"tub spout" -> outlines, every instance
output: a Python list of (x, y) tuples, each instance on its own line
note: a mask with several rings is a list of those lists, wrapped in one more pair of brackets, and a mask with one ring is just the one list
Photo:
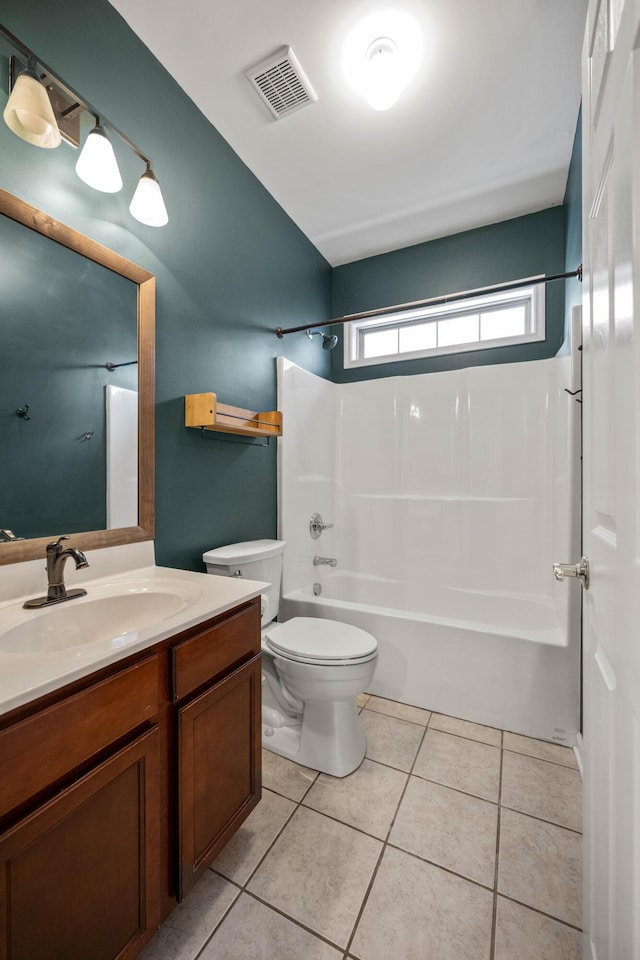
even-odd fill
[(337, 567), (337, 559), (318, 556), (316, 555), (313, 559), (313, 565), (316, 566), (323, 565), (327, 565), (331, 567)]

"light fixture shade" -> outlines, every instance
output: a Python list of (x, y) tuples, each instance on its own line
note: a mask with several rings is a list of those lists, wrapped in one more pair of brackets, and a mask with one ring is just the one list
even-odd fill
[(166, 225), (169, 219), (159, 183), (148, 164), (147, 169), (140, 178), (129, 208), (130, 212), (135, 219), (148, 226), (159, 227)]
[(387, 110), (396, 103), (405, 85), (404, 76), (398, 59), (396, 45), (390, 38), (378, 38), (368, 48), (366, 54), (366, 66), (364, 76), (363, 95), (372, 108), (379, 111)]
[(56, 148), (61, 142), (61, 137), (50, 101), (46, 90), (33, 67), (30, 65), (18, 75), (3, 114), (6, 124), (17, 136), (33, 145), (45, 148)]
[(77, 175), (87, 184), (91, 187), (102, 192), (115, 193), (122, 189), (123, 183), (112, 145), (106, 133), (99, 122), (88, 135), (75, 167)]

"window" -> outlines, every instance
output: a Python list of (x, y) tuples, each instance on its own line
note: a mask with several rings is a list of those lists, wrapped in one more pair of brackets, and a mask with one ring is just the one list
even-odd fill
[(533, 285), (512, 290), (483, 294), (480, 289), (477, 296), (457, 301), (453, 299), (444, 305), (430, 306), (383, 315), (347, 324), (345, 340), (345, 368), (511, 345), (545, 339), (544, 304), (544, 285)]

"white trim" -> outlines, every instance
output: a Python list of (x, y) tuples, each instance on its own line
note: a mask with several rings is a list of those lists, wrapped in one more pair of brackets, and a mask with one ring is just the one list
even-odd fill
[[(543, 341), (546, 335), (545, 326), (545, 298), (543, 285), (532, 286), (510, 291), (503, 291), (483, 296), (480, 289), (477, 297), (457, 301), (453, 299), (447, 304), (399, 312), (392, 310), (387, 314), (346, 324), (345, 334), (343, 338), (343, 361), (345, 369), (401, 362), (408, 360), (455, 354)], [(368, 328), (382, 328), (386, 325), (399, 327), (404, 323), (433, 319), (434, 322), (489, 306), (494, 307), (502, 303), (506, 304), (527, 299), (531, 302), (531, 331), (520, 336), (478, 341), (409, 352), (396, 353), (368, 358), (358, 358), (359, 333)]]
[(583, 753), (583, 737), (581, 732), (576, 733), (576, 741), (573, 750), (581, 777), (584, 781), (584, 772), (582, 755)]

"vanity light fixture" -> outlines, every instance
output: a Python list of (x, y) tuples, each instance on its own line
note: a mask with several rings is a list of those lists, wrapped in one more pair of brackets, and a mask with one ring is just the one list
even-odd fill
[(26, 68), (19, 73), (17, 77), (3, 114), (6, 125), (20, 138), (33, 145), (43, 148), (56, 148), (61, 142), (61, 136), (47, 92), (37, 72), (37, 62), (34, 56), (30, 53)]
[[(80, 136), (69, 135), (64, 128), (70, 117), (76, 118), (82, 110), (91, 114), (96, 118), (96, 125), (89, 134), (76, 164), (77, 175), (91, 187), (102, 192), (115, 193), (122, 189), (123, 184), (113, 148), (108, 133), (117, 135), (147, 167), (141, 176), (129, 208), (133, 217), (143, 224), (156, 227), (163, 226), (169, 221), (167, 211), (158, 181), (151, 169), (151, 162), (128, 137), (72, 89), (24, 44), (0, 23), (0, 32), (27, 62), (27, 67), (18, 73), (12, 72), (13, 81), (3, 116), (8, 127), (22, 139), (37, 146), (48, 148), (57, 147), (63, 138), (77, 147)], [(18, 58), (12, 57), (12, 67)], [(44, 72), (46, 85), (41, 81)]]
[(100, 118), (96, 116), (96, 125), (89, 133), (77, 161), (75, 169), (77, 174), (86, 184), (99, 191), (109, 193), (119, 192), (124, 187), (113, 148), (108, 136), (100, 122)]
[(153, 172), (149, 161), (147, 161), (147, 168), (140, 178), (129, 207), (131, 215), (140, 222), (149, 226), (160, 227), (165, 225), (168, 221), (168, 216), (166, 208), (158, 181)]

